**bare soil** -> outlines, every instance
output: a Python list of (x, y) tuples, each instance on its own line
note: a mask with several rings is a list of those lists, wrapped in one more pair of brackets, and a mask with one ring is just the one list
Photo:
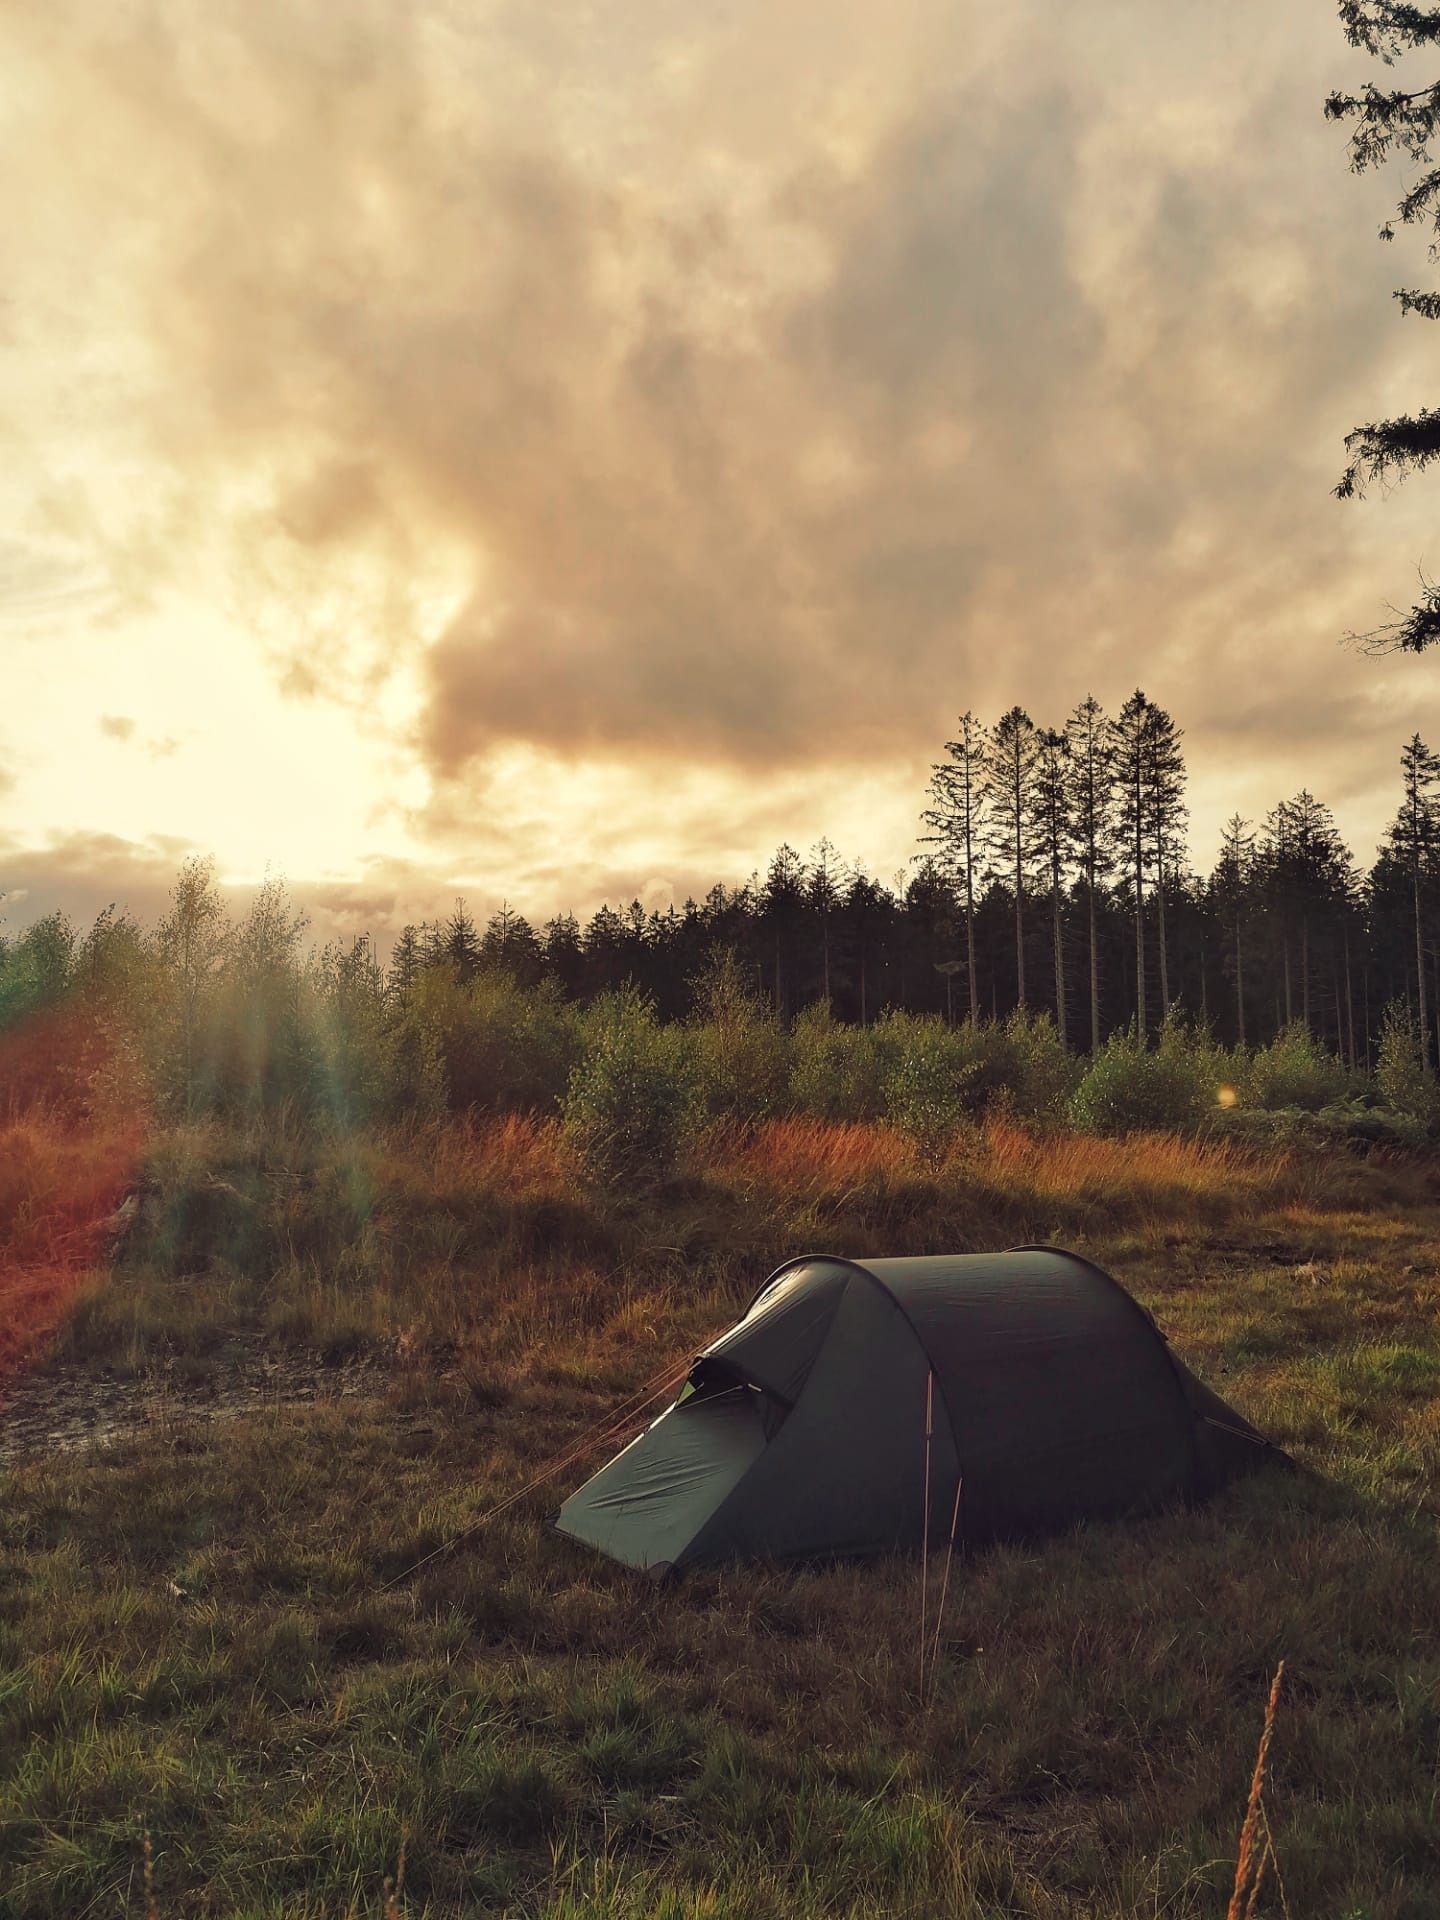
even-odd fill
[(354, 1358), (335, 1365), (301, 1353), (274, 1353), (255, 1340), (235, 1337), (217, 1366), (198, 1379), (172, 1367), (158, 1367), (134, 1376), (98, 1376), (92, 1368), (54, 1365), (0, 1385), (0, 1467), (30, 1456), (108, 1446), (182, 1422), (221, 1420), (281, 1409), (378, 1396), (386, 1380), (386, 1369), (373, 1358)]

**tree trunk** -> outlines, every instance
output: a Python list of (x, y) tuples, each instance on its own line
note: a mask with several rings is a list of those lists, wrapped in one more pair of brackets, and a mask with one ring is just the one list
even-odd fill
[(1347, 923), (1343, 930), (1343, 951), (1344, 985), (1349, 1062), (1352, 1071), (1357, 1069), (1359, 1064), (1356, 1048), (1349, 935)]
[(1019, 798), (1017, 785), (1017, 803), (1015, 857), (1015, 926), (1017, 981), (1017, 1008), (1022, 1009), (1026, 1006), (1024, 954), (1023, 909), (1023, 847), (1018, 809)]
[(1302, 1020), (1307, 1032), (1311, 1031), (1310, 961), (1309, 957), (1308, 916), (1304, 916), (1301, 925), (1301, 986)]
[(1237, 914), (1234, 927), (1236, 996), (1238, 1041), (1243, 1047), (1246, 1043), (1242, 950), (1240, 920)]
[(1283, 935), (1284, 1001), (1285, 1023), (1288, 1027), (1293, 1021), (1293, 1009), (1290, 954), (1288, 927)]
[(1170, 1002), (1168, 976), (1168, 954), (1165, 915), (1165, 890), (1163, 865), (1157, 847), (1157, 884), (1155, 894), (1157, 909), (1157, 929), (1159, 954), (1162, 1021), (1168, 1014)]
[(1209, 1023), (1208, 1008), (1208, 983), (1205, 948), (1202, 942), (1199, 953), (1201, 1026), (1207, 1030)]
[(1088, 871), (1088, 918), (1091, 1049), (1092, 1055), (1098, 1053), (1100, 1046), (1100, 1012), (1099, 1008), (1096, 897), (1093, 850)]
[(1135, 841), (1135, 883), (1136, 977), (1135, 991), (1138, 1034), (1142, 1045), (1146, 1042), (1148, 1029), (1146, 1001), (1143, 878), (1143, 851), (1141, 835), (1140, 797), (1138, 782), (1135, 797), (1136, 818)]
[(1061, 899), (1058, 874), (1056, 874), (1052, 890), (1053, 924), (1055, 965), (1056, 1022), (1062, 1046), (1068, 1051), (1068, 1042), (1062, 932)]
[(1336, 1053), (1343, 1063), (1347, 1065), (1342, 1010), (1342, 992), (1339, 965), (1336, 961), (1333, 968), (1334, 982), (1334, 994), (1336, 1033)]
[(1417, 845), (1412, 865), (1412, 869), (1419, 1017), (1422, 1059), (1428, 1064), (1430, 1055), (1430, 1041), (1426, 975), (1421, 911), (1420, 868)]
[(978, 982), (976, 974), (973, 893), (970, 873), (967, 865), (966, 897), (967, 972), (969, 987), (969, 1014), (972, 1027), (978, 1026)]

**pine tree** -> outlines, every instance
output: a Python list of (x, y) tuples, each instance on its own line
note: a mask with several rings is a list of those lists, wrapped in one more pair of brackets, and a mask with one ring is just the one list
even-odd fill
[(1086, 893), (1091, 1052), (1098, 1052), (1100, 1044), (1100, 1011), (1097, 904), (1100, 875), (1108, 868), (1115, 802), (1112, 727), (1092, 694), (1077, 706), (1066, 725), (1069, 754), (1068, 803), (1072, 834)]
[(1145, 741), (1148, 764), (1148, 796), (1149, 830), (1153, 848), (1154, 878), (1162, 1017), (1170, 1012), (1169, 959), (1166, 916), (1168, 884), (1182, 869), (1185, 831), (1189, 813), (1184, 801), (1185, 765), (1180, 746), (1182, 734), (1166, 711), (1149, 702), (1145, 728)]
[(760, 896), (761, 914), (771, 947), (773, 1004), (777, 1015), (783, 1020), (788, 1014), (796, 937), (803, 920), (806, 897), (806, 877), (804, 865), (796, 851), (787, 844), (782, 844), (772, 858)]
[(480, 961), (504, 968), (520, 985), (531, 986), (539, 979), (542, 969), (542, 951), (540, 942), (526, 919), (503, 901), (501, 908), (491, 916), (480, 944)]
[(454, 910), (438, 929), (438, 943), (440, 955), (449, 966), (457, 982), (462, 985), (467, 984), (478, 970), (481, 958), (481, 944), (476, 924), (468, 912), (464, 898), (457, 898)]
[(406, 923), (392, 950), (387, 983), (387, 989), (392, 998), (402, 1003), (408, 1000), (423, 968), (423, 958), (420, 940), (414, 925)]
[[(1439, 83), (1406, 89), (1367, 86), (1358, 94), (1333, 93), (1325, 103), (1327, 118), (1351, 122), (1351, 167), (1357, 173), (1398, 159), (1404, 162), (1408, 184), (1394, 215), (1379, 229), (1382, 239), (1393, 240), (1396, 222), (1430, 230), (1432, 258), (1440, 244), (1440, 168), (1433, 164), (1433, 144), (1440, 127), (1440, 87)], [(1345, 445), (1351, 459), (1334, 491), (1342, 500), (1360, 495), (1368, 483), (1391, 483), (1440, 459), (1440, 408), (1428, 407), (1415, 414), (1368, 422), (1349, 433)], [(1440, 44), (1440, 12), (1408, 0), (1340, 0), (1340, 17), (1349, 43), (1389, 65), (1406, 54)], [(1440, 640), (1440, 591), (1426, 580), (1422, 597), (1406, 615), (1366, 636), (1372, 651), (1421, 651)], [(1400, 288), (1395, 296), (1403, 314), (1434, 320), (1440, 317), (1440, 293)]]
[(840, 900), (836, 877), (841, 868), (834, 845), (823, 836), (812, 852), (806, 896), (807, 909), (818, 920), (820, 932), (822, 1000), (827, 1009), (832, 1005), (831, 966), (831, 921)]
[(956, 739), (945, 743), (945, 759), (932, 767), (929, 791), (930, 804), (922, 816), (924, 843), (938, 846), (943, 870), (954, 879), (963, 907), (966, 933), (966, 964), (971, 1025), (978, 1023), (978, 986), (975, 955), (975, 910), (979, 859), (985, 836), (985, 731), (972, 712), (967, 710), (960, 718)]
[(1148, 1033), (1145, 925), (1145, 885), (1153, 854), (1153, 844), (1148, 833), (1151, 816), (1150, 789), (1150, 702), (1139, 688), (1126, 701), (1111, 729), (1111, 748), (1117, 788), (1117, 805), (1114, 826), (1116, 848), (1127, 867), (1133, 898), (1136, 976), (1136, 1022), (1142, 1042)]
[(1237, 1038), (1242, 1046), (1246, 1043), (1245, 1000), (1243, 952), (1243, 926), (1252, 883), (1255, 837), (1247, 822), (1238, 813), (1231, 816), (1223, 829), (1219, 856), (1211, 881), (1211, 897), (1226, 928), (1232, 958), (1236, 1001)]
[(572, 912), (555, 915), (544, 927), (542, 942), (542, 958), (545, 974), (558, 981), (567, 996), (578, 997), (583, 990), (584, 960), (579, 924)]
[(1070, 778), (1068, 737), (1064, 732), (1047, 729), (1040, 732), (1035, 784), (1035, 819), (1039, 831), (1050, 891), (1054, 969), (1056, 1024), (1062, 1045), (1068, 1048), (1062, 904), (1071, 829), (1069, 784)]
[(1026, 888), (1037, 850), (1034, 822), (1035, 783), (1040, 750), (1036, 726), (1024, 710), (1016, 705), (999, 720), (988, 739), (984, 763), (984, 801), (989, 827), (988, 846), (1013, 889), (1017, 1007), (1026, 1007), (1024, 924)]
[(1431, 1050), (1425, 936), (1425, 881), (1433, 874), (1440, 851), (1440, 802), (1435, 791), (1440, 778), (1440, 756), (1426, 746), (1416, 732), (1402, 751), (1403, 802), (1392, 835), (1407, 865), (1411, 881), (1419, 1020), (1422, 1056), (1428, 1062)]

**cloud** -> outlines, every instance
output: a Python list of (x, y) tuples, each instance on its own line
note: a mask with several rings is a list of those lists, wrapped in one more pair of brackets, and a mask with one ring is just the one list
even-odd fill
[[(1347, 60), (1333, 23), (1291, 0), (1259, 22), (1236, 0), (1161, 29), (1118, 0), (1062, 16), (1029, 1), (981, 23), (933, 0), (853, 0), (840, 35), (828, 9), (739, 4), (711, 17), (629, 0), (597, 35), (555, 33), (530, 8), (260, 1), (102, 13), (61, 0), (42, 29), (10, 17), (32, 196), (15, 237), (14, 404), (68, 456), (37, 469), (28, 523), (70, 561), (8, 560), (12, 595), (45, 598), (88, 569), (129, 605), (164, 591), (223, 594), (291, 697), (347, 703), (425, 778), (431, 798), (409, 808), (420, 874), (464, 844), (447, 823), (485, 817), (488, 874), (503, 855), (533, 891), (699, 875), (707, 859), (748, 857), (714, 816), (727, 810), (757, 853), (865, 777), (886, 779), (888, 819), (963, 705), (994, 713), (1018, 698), (1053, 720), (1091, 688), (1113, 705), (1138, 682), (1175, 712), (1216, 796), (1239, 767), (1248, 806), (1305, 763), (1373, 814), (1416, 672), (1340, 651), (1423, 547), (1423, 503), (1344, 511), (1328, 499), (1346, 426), (1410, 378), (1414, 339), (1393, 318), (1385, 267), (1318, 104)], [(331, 897), (336, 916), (401, 911), (411, 879), (378, 888), (355, 847), (356, 894)], [(83, 367), (83, 404), (59, 405)]]
[(129, 740), (135, 732), (136, 722), (129, 716), (102, 714), (99, 720), (99, 727), (102, 734), (119, 741)]

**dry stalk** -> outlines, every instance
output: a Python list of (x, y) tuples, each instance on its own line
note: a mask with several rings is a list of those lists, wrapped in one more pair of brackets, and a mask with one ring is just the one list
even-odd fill
[[(1227, 1913), (1227, 1920), (1252, 1920), (1260, 1887), (1272, 1849), (1268, 1821), (1263, 1812), (1262, 1799), (1269, 1754), (1285, 1663), (1282, 1658), (1277, 1667), (1270, 1688), (1238, 1849), (1235, 1879)], [(1263, 1819), (1265, 1829), (1264, 1844), (1257, 1858), (1254, 1844)]]

